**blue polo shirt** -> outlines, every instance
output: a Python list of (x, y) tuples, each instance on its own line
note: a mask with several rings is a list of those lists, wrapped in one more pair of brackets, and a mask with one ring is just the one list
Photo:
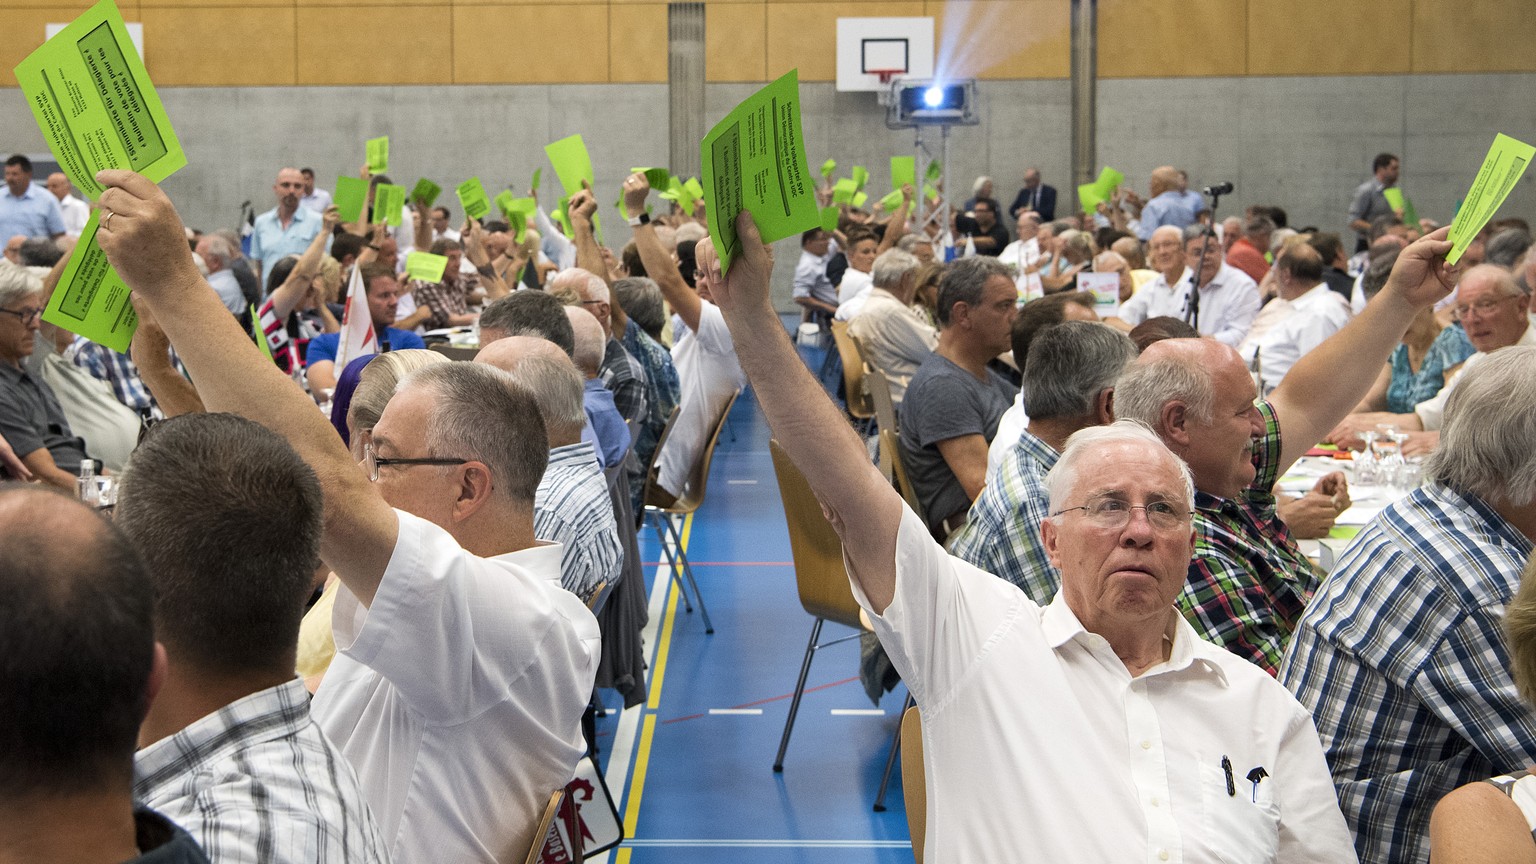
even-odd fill
[(267, 281), (272, 265), (288, 255), (302, 255), (322, 227), (321, 215), (301, 205), (297, 208), (286, 230), (282, 227), (275, 208), (257, 217), (251, 239), (249, 257), (260, 261), (262, 266), (261, 281), (262, 293), (266, 294)]
[[(334, 363), (339, 345), (339, 333), (324, 333), (309, 340), (305, 357), (305, 368), (318, 361), (330, 361)], [(417, 349), (425, 348), (424, 340), (415, 332), (389, 327), (380, 336), (381, 341), (388, 341), (390, 350)]]
[(12, 194), (8, 187), (4, 187), (4, 194), (0, 196), (0, 244), (17, 235), (21, 235), (31, 238), (50, 238), (55, 235), (65, 233), (61, 212), (56, 198), (44, 188), (32, 184), (20, 198)]

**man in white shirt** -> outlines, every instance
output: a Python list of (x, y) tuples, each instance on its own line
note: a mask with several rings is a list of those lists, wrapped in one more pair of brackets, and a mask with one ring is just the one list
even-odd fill
[(865, 359), (884, 374), (889, 382), (893, 404), (899, 406), (912, 375), (938, 344), (938, 333), (911, 308), (916, 289), (914, 278), (918, 263), (915, 257), (897, 248), (881, 254), (875, 261), (872, 270), (873, 287), (859, 315), (849, 323), (849, 333), (859, 339), (866, 353)]
[(355, 768), (394, 861), (522, 861), (549, 794), (568, 782), (584, 747), (579, 723), (594, 681), (599, 639), (596, 621), (580, 601), (559, 586), (559, 549), (533, 540), (533, 497), (547, 457), (547, 442), (534, 399), (499, 370), (478, 363), (439, 364), (404, 380), (372, 431), (361, 469), (315, 406), (243, 334), (197, 273), (174, 207), (155, 185), (131, 171), (107, 171), (98, 176), (109, 186), (100, 205), (119, 214), (99, 237), (113, 267), (161, 324), (196, 382), (206, 408), (245, 415), (282, 434), (319, 476), (327, 509), (319, 556), (341, 579), (332, 621), (338, 653), (316, 697), (313, 715)]
[(1075, 435), (1047, 480), (1051, 515), (1041, 526), (1045, 549), (1062, 574), (1062, 589), (1048, 607), (1035, 606), (1014, 586), (947, 555), (868, 460), (859, 441), (798, 359), (768, 301), (771, 262), (748, 213), (736, 223), (744, 249), (724, 278), (712, 246), (700, 250), (701, 271), (709, 275), (773, 434), (807, 478), (840, 535), (853, 590), (922, 712), (928, 797), (926, 861), (1355, 861), (1315, 730), (1305, 710), (1269, 676), (1201, 641), (1174, 608), (1193, 548), (1193, 487), (1186, 467), (1147, 431), (1127, 423)]
[(1183, 268), (1175, 279), (1171, 274), (1175, 265), (1165, 248), (1174, 235), (1168, 226), (1157, 229), (1149, 243), (1154, 265), (1160, 272), (1159, 278), (1152, 281), (1121, 306), (1119, 315), (1106, 321), (1127, 331), (1148, 318), (1167, 315), (1189, 321), (1192, 315), (1189, 308), (1191, 285), (1198, 267), (1199, 295), (1198, 322), (1193, 322), (1200, 333), (1235, 348), (1241, 344), (1261, 306), (1257, 285), (1245, 274), (1223, 262), (1221, 242), (1211, 235), (1207, 246), (1208, 228), (1196, 225), (1182, 233)]
[(58, 200), (66, 235), (70, 237), (79, 237), (89, 217), (89, 204), (71, 194), (72, 187), (67, 176), (59, 171), (48, 176), (45, 184), (47, 188)]
[(1037, 267), (1042, 254), (1038, 237), (1042, 224), (1040, 213), (1027, 209), (1019, 215), (1017, 223), (1017, 239), (1004, 248), (998, 258), (1013, 269), (1021, 303), (1042, 296), (1043, 290)]
[(838, 309), (838, 292), (827, 276), (827, 265), (838, 246), (830, 233), (815, 227), (801, 235), (801, 255), (796, 265), (793, 280), (793, 300), (803, 308), (802, 320), (816, 322), (825, 327)]
[(303, 167), (300, 171), (303, 181), (303, 194), (300, 199), (300, 204), (305, 207), (318, 213), (323, 213), (332, 204), (332, 195), (326, 190), (316, 187), (314, 170), (308, 167)]
[(1274, 273), (1279, 295), (1277, 302), (1286, 302), (1289, 308), (1258, 338), (1246, 339), (1238, 353), (1257, 370), (1261, 381), (1261, 395), (1267, 396), (1281, 381), (1297, 360), (1343, 327), (1353, 317), (1348, 301), (1322, 281), (1323, 267), (1321, 256), (1310, 246), (1303, 244), (1288, 249), (1276, 259)]
[(229, 265), (234, 253), (229, 243), (218, 235), (208, 234), (199, 239), (196, 251), (203, 261), (208, 271), (207, 281), (218, 295), (220, 300), (231, 313), (240, 316), (248, 315), (248, 303), (234, 274)]

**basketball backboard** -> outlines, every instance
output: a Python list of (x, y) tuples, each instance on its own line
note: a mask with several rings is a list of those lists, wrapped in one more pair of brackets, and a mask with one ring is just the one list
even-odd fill
[[(893, 72), (896, 77), (909, 76), (927, 78), (933, 75), (934, 51), (934, 19), (930, 17), (908, 17), (904, 18), (837, 18), (837, 90), (885, 92)], [(881, 72), (886, 73), (887, 82), (882, 82)]]

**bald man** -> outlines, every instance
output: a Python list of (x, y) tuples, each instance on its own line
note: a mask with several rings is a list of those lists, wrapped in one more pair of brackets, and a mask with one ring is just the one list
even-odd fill
[(1195, 222), (1197, 214), (1181, 190), (1182, 178), (1179, 170), (1171, 166), (1163, 166), (1154, 170), (1151, 176), (1149, 199), (1142, 209), (1138, 236), (1143, 240), (1149, 240), (1156, 229), (1167, 225), (1181, 229)]
[(287, 255), (302, 255), (321, 229), (321, 214), (299, 205), (305, 189), (305, 181), (299, 169), (289, 167), (279, 170), (273, 189), (277, 206), (255, 218), (249, 257), (259, 264), (262, 287), (265, 292), (271, 267)]
[(72, 187), (67, 176), (59, 171), (48, 176), (45, 187), (57, 198), (67, 237), (79, 237), (89, 217), (89, 206), (82, 200), (71, 194)]

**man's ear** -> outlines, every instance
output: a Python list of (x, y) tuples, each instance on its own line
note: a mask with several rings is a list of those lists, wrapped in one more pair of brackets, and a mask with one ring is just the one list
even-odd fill
[(1187, 404), (1179, 400), (1172, 400), (1164, 404), (1159, 416), (1159, 429), (1153, 430), (1169, 443), (1188, 448), (1190, 441), (1188, 427), (1193, 423)]
[(1107, 425), (1114, 422), (1115, 418), (1113, 404), (1114, 387), (1109, 387), (1099, 392), (1094, 409), (1094, 418), (1096, 423), (1100, 425)]
[(488, 503), (493, 491), (493, 479), (488, 467), (483, 462), (471, 461), (459, 467), (458, 497), (453, 506), (452, 515), (455, 521), (463, 521), (472, 516)]
[(1048, 559), (1053, 566), (1060, 570), (1061, 566), (1057, 542), (1058, 538), (1057, 527), (1053, 518), (1047, 517), (1041, 521), (1040, 526), (1041, 537)]
[(168, 679), (168, 660), (167, 653), (162, 643), (155, 641), (153, 648), (153, 656), (150, 674), (145, 688), (144, 712), (146, 717), (151, 706)]

